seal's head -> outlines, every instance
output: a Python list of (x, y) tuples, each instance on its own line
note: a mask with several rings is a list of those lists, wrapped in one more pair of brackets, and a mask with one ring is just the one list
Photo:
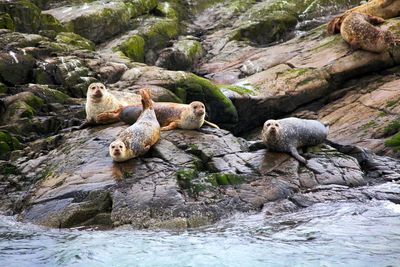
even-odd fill
[(193, 114), (194, 114), (198, 117), (206, 116), (205, 115), (205, 111), (206, 113), (205, 107), (203, 103), (198, 101), (193, 101), (195, 102), (190, 103), (190, 106), (192, 110)]
[(107, 90), (104, 84), (100, 83), (93, 83), (89, 85), (87, 93), (88, 98), (89, 98), (94, 102), (100, 102), (105, 94), (107, 93)]
[(262, 132), (263, 136), (271, 138), (279, 136), (281, 132), (281, 126), (278, 121), (274, 120), (267, 120), (264, 124)]
[(127, 160), (128, 152), (125, 143), (120, 140), (115, 140), (117, 141), (112, 142), (109, 147), (109, 153), (113, 160), (118, 162)]

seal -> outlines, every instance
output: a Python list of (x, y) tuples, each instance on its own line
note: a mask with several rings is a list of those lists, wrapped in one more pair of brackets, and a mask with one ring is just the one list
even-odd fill
[[(171, 130), (176, 128), (185, 129), (199, 129), (203, 124), (207, 124), (212, 127), (219, 128), (216, 124), (210, 122), (205, 119), (206, 110), (204, 104), (198, 101), (194, 101), (189, 104), (183, 104), (168, 102), (158, 102), (154, 103), (154, 109), (162, 131)], [(104, 112), (98, 115), (98, 120), (105, 121), (109, 120), (111, 121), (120, 120), (127, 124), (133, 124), (138, 118), (142, 110), (142, 107), (137, 105), (132, 105), (124, 107), (108, 112)]]
[(299, 155), (297, 148), (308, 146), (314, 146), (323, 143), (327, 137), (329, 128), (322, 123), (316, 120), (301, 119), (293, 117), (277, 120), (267, 120), (264, 124), (261, 136), (262, 136), (262, 140), (268, 150), (287, 153), (291, 155), (300, 162), (307, 164), (307, 160), (303, 157)]
[(118, 99), (112, 94), (107, 89), (104, 84), (100, 83), (91, 83), (88, 88), (85, 108), (86, 114), (86, 119), (88, 123), (99, 124), (103, 122), (97, 119), (97, 115), (103, 112), (116, 109), (121, 107), (124, 105), (128, 105), (123, 101)]
[(387, 19), (396, 17), (400, 15), (400, 1), (396, 0), (371, 0), (364, 4), (353, 8), (348, 10), (340, 16), (335, 17), (328, 23), (327, 28), (327, 33), (332, 34), (339, 33), (341, 29), (341, 25), (343, 21), (347, 16), (353, 12), (356, 12), (379, 17), (383, 19)]
[(344, 19), (341, 25), (340, 31), (343, 39), (354, 49), (360, 49), (368, 51), (377, 53), (381, 53), (388, 50), (392, 46), (396, 45), (397, 41), (394, 35), (389, 31), (381, 29), (375, 26), (384, 22), (385, 21), (381, 18), (361, 13), (356, 12), (352, 12)]
[(153, 102), (151, 98), (149, 89), (141, 89), (140, 94), (142, 98), (143, 111), (135, 123), (120, 133), (118, 138), (109, 145), (109, 153), (115, 162), (120, 162), (128, 160), (144, 154), (160, 139), (160, 126), (158, 122), (154, 111)]

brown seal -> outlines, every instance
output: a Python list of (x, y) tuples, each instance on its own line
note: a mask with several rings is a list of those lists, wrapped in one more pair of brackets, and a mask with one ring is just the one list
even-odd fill
[(351, 13), (356, 12), (366, 14), (373, 16), (379, 17), (383, 19), (387, 19), (396, 17), (400, 15), (400, 0), (373, 0), (361, 5), (348, 10), (341, 15), (334, 18), (328, 23), (327, 28), (328, 33), (332, 34), (339, 33), (341, 29), (341, 25), (344, 19)]
[(121, 162), (145, 154), (150, 148), (153, 145), (160, 139), (160, 126), (157, 120), (150, 95), (150, 91), (147, 89), (143, 89), (139, 91), (142, 98), (143, 111), (135, 123), (120, 133), (118, 138), (109, 145), (109, 152), (114, 161)]
[(297, 148), (309, 146), (314, 146), (323, 143), (327, 137), (329, 128), (322, 123), (316, 120), (310, 120), (291, 117), (292, 118), (288, 118), (277, 120), (269, 120), (264, 123), (262, 134), (262, 139), (267, 148), (272, 151), (283, 152), (290, 154), (299, 161), (305, 164), (308, 164), (305, 158), (299, 155)]
[(361, 13), (353, 12), (343, 20), (340, 30), (343, 39), (354, 49), (361, 49), (372, 52), (379, 53), (386, 51), (391, 47), (395, 45), (397, 41), (395, 37), (390, 31), (381, 29), (373, 25), (381, 24), (385, 21), (381, 18)]
[[(207, 124), (215, 128), (219, 128), (218, 126), (206, 120), (205, 119), (205, 107), (203, 103), (198, 101), (195, 101), (189, 104), (183, 104), (167, 102), (158, 102), (154, 103), (154, 109), (162, 131), (178, 128), (183, 129), (199, 129), (203, 124)], [(127, 107), (120, 108), (110, 112), (101, 113), (98, 117), (99, 120), (104, 121), (110, 120), (111, 121), (120, 120), (128, 124), (133, 124), (137, 119), (143, 108), (135, 104)]]
[(97, 117), (100, 113), (117, 109), (130, 104), (128, 100), (133, 100), (126, 97), (122, 98), (118, 98), (108, 90), (104, 84), (100, 83), (91, 83), (88, 88), (85, 108), (86, 114), (86, 122), (79, 127), (84, 128), (90, 125), (105, 124), (113, 122), (118, 120), (102, 120)]

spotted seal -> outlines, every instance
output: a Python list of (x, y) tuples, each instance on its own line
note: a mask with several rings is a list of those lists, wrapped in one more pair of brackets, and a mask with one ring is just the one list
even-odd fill
[(299, 119), (294, 117), (277, 120), (267, 120), (264, 124), (261, 136), (264, 143), (268, 149), (272, 151), (283, 152), (290, 154), (299, 161), (307, 165), (307, 160), (303, 157), (299, 155), (297, 148), (308, 146), (314, 146), (323, 143), (327, 136), (329, 128), (322, 123), (316, 120)]
[(136, 122), (119, 134), (119, 137), (109, 145), (109, 152), (114, 161), (119, 162), (125, 161), (138, 156), (145, 154), (150, 148), (153, 145), (160, 139), (160, 126), (158, 122), (154, 111), (153, 102), (150, 96), (150, 91), (147, 89), (141, 89), (140, 94), (142, 98), (143, 111), (140, 115)]

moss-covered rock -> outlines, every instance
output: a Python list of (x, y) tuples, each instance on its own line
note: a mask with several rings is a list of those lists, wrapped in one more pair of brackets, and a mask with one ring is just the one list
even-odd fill
[(243, 182), (243, 178), (238, 175), (230, 173), (214, 173), (210, 175), (209, 174), (208, 180), (214, 185), (232, 185), (239, 184)]
[(384, 145), (391, 148), (395, 151), (398, 152), (400, 151), (400, 132), (398, 132), (398, 133), (391, 137), (385, 140)]
[(7, 93), (7, 86), (0, 82), (0, 94), (2, 94)]
[(45, 31), (51, 31), (60, 32), (65, 31), (65, 29), (63, 25), (55, 18), (52, 15), (48, 14), (42, 14), (41, 17), (41, 21), (40, 30)]
[(135, 0), (131, 1), (112, 1), (108, 2), (100, 1), (96, 1), (85, 4), (84, 10), (80, 5), (69, 7), (63, 7), (46, 11), (46, 13), (50, 14), (57, 18), (65, 27), (68, 31), (72, 31), (96, 43), (99, 43), (106, 40), (115, 35), (127, 29), (131, 19), (140, 15), (148, 12), (157, 5), (157, 1), (151, 0)]
[(155, 65), (168, 69), (175, 70), (192, 70), (195, 64), (201, 57), (203, 53), (202, 47), (199, 41), (188, 38), (186, 39), (182, 39), (175, 43), (172, 48), (167, 48), (162, 51)]
[(0, 1), (0, 11), (8, 13), (14, 20), (15, 30), (23, 32), (32, 33), (38, 32), (40, 28), (41, 24), (41, 10), (34, 4), (27, 0), (16, 0), (11, 2), (9, 1)]
[(219, 123), (232, 123), (237, 121), (238, 117), (236, 109), (230, 100), (221, 92), (219, 88), (210, 81), (204, 78), (199, 77), (193, 74), (189, 74), (186, 78), (179, 81), (168, 89), (172, 90), (178, 97), (184, 100), (184, 102), (189, 103), (196, 100), (205, 103), (207, 111), (211, 121)]
[(0, 131), (0, 159), (4, 159), (9, 153), (10, 152), (14, 150), (18, 150), (22, 148), (22, 146), (20, 142), (16, 137), (12, 136), (9, 132), (5, 131)]
[(14, 23), (12, 19), (8, 13), (0, 12), (0, 29), (7, 29), (14, 30), (15, 28)]
[(138, 35), (134, 35), (120, 45), (119, 50), (126, 56), (132, 60), (136, 62), (144, 62), (145, 50), (145, 43), (144, 39), (140, 36)]
[(77, 34), (70, 32), (60, 32), (55, 38), (58, 43), (67, 44), (73, 46), (77, 49), (84, 49), (91, 50), (93, 51), (95, 47), (94, 43), (87, 39)]
[(261, 44), (271, 43), (286, 38), (286, 34), (296, 26), (298, 22), (306, 19), (310, 19), (330, 13), (334, 13), (353, 4), (359, 4), (359, 1), (354, 0), (352, 1), (343, 0), (339, 1), (315, 0), (307, 0), (303, 1), (291, 0), (274, 0), (272, 1), (263, 1), (254, 5), (246, 11), (235, 24), (236, 29), (232, 35), (232, 39), (237, 40), (249, 40)]
[(28, 83), (32, 78), (32, 74), (33, 68), (35, 64), (35, 59), (31, 55), (27, 54), (18, 54), (11, 51), (8, 53), (0, 53), (0, 80), (6, 84), (11, 85), (15, 85)]

